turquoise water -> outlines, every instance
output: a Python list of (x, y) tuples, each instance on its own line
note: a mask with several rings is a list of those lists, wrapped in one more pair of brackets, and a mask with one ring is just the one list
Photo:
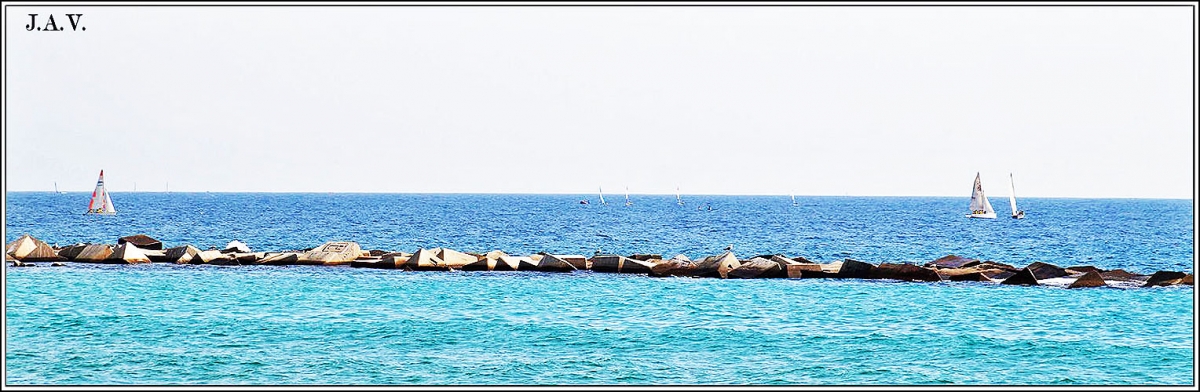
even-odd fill
[(10, 384), (814, 384), (1192, 384), (1194, 294), (1190, 288), (1068, 290), (1051, 288), (982, 286), (968, 283), (927, 284), (861, 281), (668, 279), (584, 272), (567, 275), (539, 273), (418, 272), (316, 267), (111, 266), (75, 265), (70, 268), (8, 269), (7, 377)]
[[(669, 278), (579, 272), (564, 274), (525, 272), (409, 272), (331, 267), (96, 265), (69, 263), (67, 267), (5, 268), (5, 378), (9, 385), (183, 384), (250, 385), (737, 384), (770, 385), (1189, 385), (1194, 383), (1194, 291), (1192, 287), (1069, 290), (1049, 287), (1014, 287), (965, 282), (920, 283), (850, 280), (737, 280)], [(81, 216), (49, 194), (6, 194), (6, 241), (28, 231), (50, 242), (113, 241), (119, 236), (143, 232), (174, 246), (184, 241), (205, 247), (238, 238), (260, 251), (301, 248), (340, 238), (357, 239), (370, 248), (405, 250), (441, 244), (471, 251), (500, 249), (519, 254), (542, 250), (587, 254), (597, 246), (622, 253), (651, 252), (702, 257), (735, 242), (740, 256), (777, 252), (823, 260), (851, 257), (872, 262), (934, 259), (951, 252), (1023, 265), (1036, 258), (1066, 265), (1085, 263), (1146, 273), (1161, 269), (1193, 271), (1191, 201), (1031, 200), (1026, 221), (961, 219), (962, 200), (930, 198), (800, 198), (805, 213), (776, 206), (771, 198), (714, 197), (715, 212), (671, 208), (675, 197), (647, 198), (630, 209), (572, 204), (576, 196), (402, 195), (113, 195), (121, 214), (106, 221)], [(880, 224), (853, 212), (866, 202), (897, 213)], [(316, 201), (316, 212), (300, 212), (292, 207), (297, 198)], [(1111, 214), (1067, 222), (1097, 207)], [(935, 212), (904, 214), (916, 206)], [(190, 208), (207, 214), (181, 214)]]

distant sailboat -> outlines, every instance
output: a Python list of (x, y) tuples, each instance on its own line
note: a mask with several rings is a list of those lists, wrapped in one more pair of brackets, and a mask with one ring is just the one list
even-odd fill
[(995, 219), (996, 215), (982, 188), (980, 176), (978, 172), (974, 184), (970, 204), (971, 213), (966, 215), (968, 218), (974, 218)]
[(604, 200), (603, 195), (602, 187), (600, 187), (599, 190), (599, 200), (602, 205), (606, 205), (606, 201)]
[(57, 194), (63, 194), (66, 192), (62, 192), (57, 188), (57, 184), (58, 183), (54, 182), (54, 188), (55, 188), (54, 192)]
[(681, 197), (679, 191), (679, 187), (677, 187), (677, 205), (682, 206), (686, 204), (683, 201), (682, 203)]
[(794, 194), (791, 195), (792, 204), (793, 206), (797, 206), (798, 204), (795, 198)]
[(1018, 210), (1016, 203), (1015, 196), (1015, 186), (1013, 182), (1013, 177), (1011, 172), (1010, 175), (1010, 205), (1012, 213), (1012, 218), (1017, 219), (1023, 219), (1025, 215), (1024, 210)]
[(87, 214), (97, 214), (108, 215), (115, 214), (116, 211), (110, 196), (104, 185), (104, 175), (103, 170), (101, 170), (96, 187), (90, 200)]
[(628, 187), (626, 187), (625, 198), (625, 206), (631, 206), (632, 204), (632, 203), (629, 198)]

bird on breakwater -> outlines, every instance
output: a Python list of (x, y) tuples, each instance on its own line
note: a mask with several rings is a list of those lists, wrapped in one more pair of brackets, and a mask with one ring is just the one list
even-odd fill
[(724, 250), (728, 251), (732, 251), (733, 249), (733, 244), (731, 244), (724, 249)]

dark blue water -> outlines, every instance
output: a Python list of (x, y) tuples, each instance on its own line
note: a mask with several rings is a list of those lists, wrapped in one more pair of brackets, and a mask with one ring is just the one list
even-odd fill
[(785, 196), (684, 196), (687, 206), (676, 206), (674, 196), (631, 196), (634, 204), (578, 205), (580, 199), (595, 201), (595, 195), (324, 194), (114, 193), (117, 216), (83, 216), (89, 194), (7, 193), (6, 243), (27, 232), (50, 243), (98, 242), (113, 243), (121, 236), (143, 232), (172, 246), (189, 243), (202, 248), (221, 247), (235, 238), (248, 243), (253, 250), (272, 251), (310, 248), (332, 240), (355, 240), (367, 249), (409, 251), (440, 246), (480, 253), (498, 249), (514, 254), (547, 252), (590, 255), (598, 249), (619, 254), (646, 253), (685, 254), (693, 258), (716, 254), (732, 243), (738, 255), (779, 253), (822, 261), (850, 258), (872, 262), (927, 261), (952, 254), (1022, 265), (1040, 260), (1064, 266), (1086, 264), (1108, 269), (1121, 268), (1150, 273), (1160, 269), (1191, 270), (1193, 265), (1193, 214), (1191, 200), (1069, 199), (1022, 199), (1028, 219), (1007, 219), (1007, 200), (994, 199), (992, 204), (1003, 207), (995, 220), (964, 219), (968, 198), (890, 197), (797, 197), (798, 207)]
[[(1191, 287), (1073, 290), (950, 282), (930, 284), (847, 280), (733, 280), (648, 277), (591, 273), (407, 272), (330, 267), (118, 266), (71, 264), (67, 267), (5, 268), (6, 381), (11, 384), (658, 384), (1056, 384), (1177, 385), (1194, 383), (1194, 293)], [(404, 250), (442, 246), (475, 253), (499, 249), (511, 254), (592, 252), (685, 254), (693, 258), (716, 254), (731, 243), (739, 257), (774, 252), (817, 260), (928, 261), (950, 253), (1020, 265), (1034, 261), (1142, 271), (1194, 271), (1192, 200), (1022, 199), (1028, 218), (985, 220), (965, 219), (966, 198), (797, 197), (797, 207), (787, 197), (683, 196), (688, 206), (676, 206), (673, 196), (632, 196), (633, 207), (576, 203), (593, 195), (451, 195), (114, 193), (118, 216), (84, 216), (88, 194), (6, 193), (5, 241), (27, 233), (51, 243), (114, 242), (117, 237), (143, 232), (171, 246), (188, 243), (205, 248), (238, 239), (261, 251), (309, 248), (331, 240), (356, 240), (367, 249)]]

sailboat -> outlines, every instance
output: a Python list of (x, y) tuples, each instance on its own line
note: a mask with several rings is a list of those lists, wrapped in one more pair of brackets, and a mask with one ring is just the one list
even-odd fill
[(795, 199), (795, 198), (794, 194), (791, 194), (792, 205), (795, 206), (799, 205)]
[(682, 203), (681, 197), (679, 192), (679, 188), (677, 186), (677, 205), (681, 206), (685, 205), (683, 201)]
[(63, 194), (66, 192), (62, 192), (57, 188), (57, 184), (58, 183), (54, 182), (54, 188), (55, 188), (54, 192), (57, 194)]
[(974, 183), (970, 204), (971, 213), (966, 215), (968, 218), (974, 218), (995, 219), (996, 215), (982, 188), (980, 176), (978, 172)]
[(628, 189), (628, 187), (626, 187), (625, 198), (625, 206), (631, 206), (632, 204), (632, 203), (629, 198)]
[(1024, 210), (1018, 210), (1016, 203), (1015, 196), (1015, 186), (1013, 182), (1013, 177), (1011, 172), (1010, 175), (1010, 205), (1012, 213), (1012, 218), (1017, 219), (1023, 219), (1025, 215)]
[(104, 173), (101, 169), (96, 187), (89, 203), (87, 214), (95, 214), (108, 215), (115, 214), (116, 211), (109, 193), (106, 189), (104, 183)]
[(599, 190), (599, 198), (600, 202), (602, 205), (606, 205), (606, 203), (603, 197), (602, 187), (600, 187)]

